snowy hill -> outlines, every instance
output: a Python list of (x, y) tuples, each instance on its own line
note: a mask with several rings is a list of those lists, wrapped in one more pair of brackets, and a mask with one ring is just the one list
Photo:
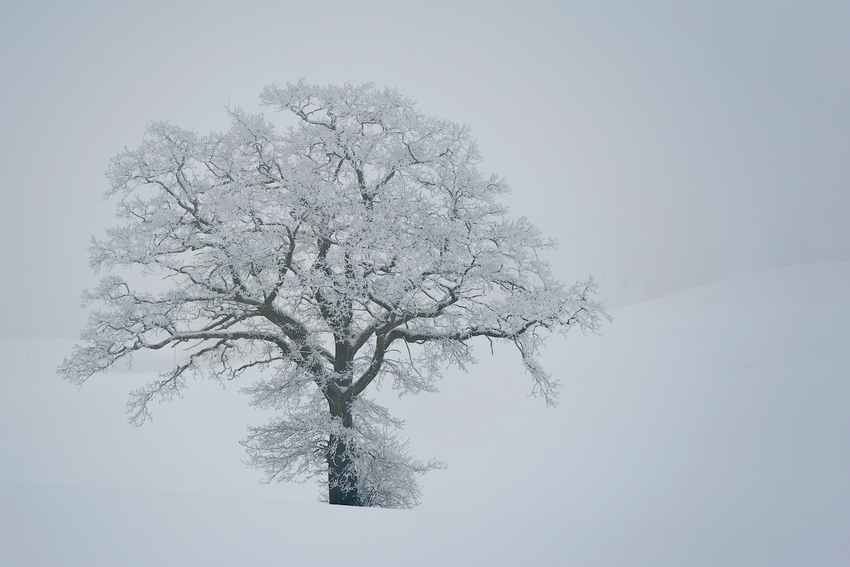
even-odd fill
[(796, 266), (746, 275), (613, 311), (615, 322), (604, 327), (603, 335), (550, 340), (543, 364), (562, 381), (561, 404), (552, 411), (528, 394), (532, 387), (513, 352), (480, 348), (469, 374), (448, 372), (439, 394), (395, 399), (389, 390), (379, 395), (404, 420), (414, 455), (445, 459), (449, 468), (427, 475), (421, 511), (347, 509), (317, 504), (315, 484), (259, 485), (259, 472), (244, 468), (239, 441), (247, 424), (263, 423), (267, 417), (249, 408), (237, 390), (198, 381), (185, 399), (155, 407), (155, 422), (134, 430), (122, 416), (127, 392), (152, 377), (142, 371), (95, 377), (79, 391), (53, 374), (72, 341), (1, 340), (0, 351), (0, 563), (12, 565), (323, 565), (346, 553), (355, 565), (794, 565), (850, 565), (850, 262)]

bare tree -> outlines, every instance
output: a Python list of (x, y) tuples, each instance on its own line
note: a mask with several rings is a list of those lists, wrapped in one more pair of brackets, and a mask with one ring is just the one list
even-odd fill
[(595, 332), (607, 314), (590, 296), (595, 287), (592, 279), (568, 288), (556, 281), (536, 251), (551, 245), (527, 219), (511, 220), (495, 199), (508, 188), (499, 177), (483, 177), (475, 167), (480, 158), (468, 128), (422, 115), (399, 93), (370, 86), (316, 87), (301, 83), (267, 87), (261, 95), (263, 105), (293, 114), (297, 124), (279, 135), (263, 116), (230, 109), (232, 129), (203, 137), (163, 122), (151, 125), (141, 148), (119, 154), (109, 165), (110, 196), (119, 195), (118, 214), (125, 222), (91, 247), (91, 264), (94, 269), (140, 267), (146, 274), (165, 276), (171, 287), (163, 293), (143, 293), (118, 275), (108, 275), (87, 299), (105, 306), (93, 313), (79, 345), (58, 371), (77, 385), (136, 351), (180, 346), (190, 348), (188, 359), (132, 395), (127, 411), (134, 426), (146, 421), (150, 400), (179, 397), (188, 376), (201, 374), (231, 380), (254, 368), (269, 370), (246, 389), (254, 405), (276, 409), (278, 416), (265, 426), (251, 427), (244, 443), (253, 464), (265, 470), (269, 480), (288, 480), (305, 475), (327, 476), (327, 500), (333, 504), (394, 507), (414, 507), (419, 499), (418, 476), (441, 463), (413, 460), (398, 435), (401, 423), (363, 394), (374, 381), (389, 380), (403, 392), (432, 391), (443, 367), (471, 363), (470, 340), (479, 337), (515, 345), (533, 381), (533, 392), (552, 405), (558, 384), (536, 362), (542, 331), (565, 333), (574, 326)]

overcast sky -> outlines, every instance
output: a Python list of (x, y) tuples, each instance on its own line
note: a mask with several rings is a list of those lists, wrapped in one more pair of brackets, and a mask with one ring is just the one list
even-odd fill
[(0, 6), (0, 161), (3, 188), (0, 209), (0, 336), (76, 337), (85, 320), (78, 306), (81, 290), (97, 282), (87, 265), (88, 239), (113, 223), (114, 203), (102, 200), (107, 162), (125, 146), (139, 146), (146, 123), (161, 119), (203, 132), (227, 128), (226, 103), (258, 112), (258, 95), (264, 85), (304, 79), (319, 84), (362, 83), (395, 87), (428, 114), (471, 125), (484, 157), (483, 170), (504, 176), (514, 189), (508, 200), (516, 216), (527, 216), (561, 244), (551, 259), (556, 272), (565, 279), (597, 275), (604, 299), (616, 307), (742, 273), (789, 264), (850, 258), (850, 3), (842, 1), (582, 2), (288, 2), (49, 2), (5, 0)]

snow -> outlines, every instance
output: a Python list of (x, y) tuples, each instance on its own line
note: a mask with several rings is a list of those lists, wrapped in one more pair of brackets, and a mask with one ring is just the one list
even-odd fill
[(444, 459), (449, 468), (425, 476), (423, 508), (412, 511), (342, 508), (318, 504), (315, 484), (261, 485), (259, 472), (242, 465), (245, 424), (263, 423), (267, 417), (248, 407), (237, 388), (194, 382), (183, 399), (154, 407), (154, 422), (135, 429), (127, 425), (123, 413), (128, 391), (152, 377), (144, 372), (97, 375), (79, 390), (55, 376), (55, 368), (69, 352), (72, 340), (0, 340), (0, 550), (9, 565), (169, 565), (328, 564), (349, 556), (351, 565), (747, 565), (847, 565), (850, 561), (850, 324), (850, 261), (796, 266), (741, 276), (617, 310), (601, 336), (573, 334), (565, 340), (551, 338), (542, 358), (545, 368), (562, 381), (560, 405), (553, 410), (528, 395), (532, 386), (514, 352), (481, 346), (469, 374), (447, 373), (440, 393), (397, 398), (389, 387), (378, 395), (404, 420), (414, 455)]

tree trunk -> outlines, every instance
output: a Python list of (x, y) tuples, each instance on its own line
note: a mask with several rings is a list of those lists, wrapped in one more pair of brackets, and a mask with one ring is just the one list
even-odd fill
[[(329, 439), (329, 448), (327, 456), (329, 488), (328, 500), (330, 504), (357, 506), (363, 505), (357, 490), (357, 477), (352, 460), (346, 450), (346, 444), (335, 435), (331, 435)], [(339, 386), (346, 388), (352, 384), (350, 375), (353, 356), (352, 350), (346, 340), (338, 340), (336, 346), (335, 370), (344, 376)], [(347, 428), (352, 427), (353, 420), (350, 409), (351, 400), (345, 398), (333, 399), (328, 395), (329, 410), (332, 416), (341, 418), (342, 425)]]
[[(346, 450), (346, 444), (335, 435), (331, 435), (329, 441), (329, 450), (327, 455), (328, 469), (329, 492), (328, 496), (330, 504), (354, 506), (363, 506), (357, 490), (357, 478), (353, 462)], [(344, 428), (352, 426), (352, 417), (347, 403), (343, 408), (336, 408), (334, 403), (330, 402), (332, 415), (341, 417)]]

